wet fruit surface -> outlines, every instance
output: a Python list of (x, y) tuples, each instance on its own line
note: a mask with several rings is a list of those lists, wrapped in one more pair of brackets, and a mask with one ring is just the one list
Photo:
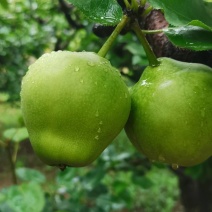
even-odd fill
[(60, 167), (69, 166), (84, 166), (94, 161), (119, 133), (126, 123), (129, 114), (130, 106), (130, 99), (127, 87), (121, 78), (117, 70), (105, 59), (94, 53), (88, 52), (80, 52), (80, 53), (64, 51), (59, 51), (44, 55), (31, 65), (27, 74), (23, 79), (21, 95), (21, 106), (26, 126), (28, 130), (33, 149), (44, 162), (50, 165), (55, 165)]
[(179, 62), (172, 59), (165, 58), (161, 58), (161, 64), (157, 67), (147, 67), (137, 84), (131, 89), (132, 105), (130, 116), (126, 128), (127, 135), (138, 150), (144, 154), (152, 161), (159, 161), (165, 163), (172, 164), (175, 168), (179, 166), (190, 166), (198, 164), (210, 157), (212, 153), (212, 69), (204, 65)]

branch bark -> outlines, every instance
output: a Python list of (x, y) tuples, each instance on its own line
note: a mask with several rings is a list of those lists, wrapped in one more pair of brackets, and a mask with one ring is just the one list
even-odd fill
[[(192, 51), (187, 49), (179, 48), (175, 46), (169, 41), (167, 36), (163, 33), (158, 33), (160, 34), (148, 35), (146, 36), (148, 41), (152, 47), (154, 52), (155, 53), (157, 57), (169, 57), (180, 61), (197, 63), (201, 63), (209, 66), (212, 67), (212, 51)], [(160, 10), (152, 10), (148, 16), (144, 19), (140, 20), (140, 24), (143, 29), (148, 30), (155, 30), (160, 29), (167, 28), (169, 25), (165, 18), (163, 14)]]
[(83, 25), (73, 20), (70, 14), (73, 9), (74, 8), (63, 0), (58, 0), (59, 2), (60, 8), (61, 10), (64, 14), (65, 18), (67, 21), (70, 27), (77, 29), (83, 28)]

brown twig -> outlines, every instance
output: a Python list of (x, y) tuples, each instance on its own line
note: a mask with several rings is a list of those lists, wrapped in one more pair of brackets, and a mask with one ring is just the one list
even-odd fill
[(6, 149), (8, 156), (8, 157), (10, 164), (12, 174), (12, 178), (13, 184), (18, 184), (17, 178), (15, 170), (15, 164), (13, 160), (13, 157), (11, 151), (11, 146), (9, 140), (8, 142), (8, 146), (7, 144)]

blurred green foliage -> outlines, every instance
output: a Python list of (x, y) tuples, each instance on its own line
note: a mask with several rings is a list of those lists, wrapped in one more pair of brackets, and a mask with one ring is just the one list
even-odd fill
[[(97, 52), (105, 40), (99, 38), (92, 33), (92, 28), (93, 24), (87, 21), (79, 11), (69, 5), (66, 9), (69, 13), (63, 9), (63, 6), (56, 0), (41, 1), (31, 0), (24, 1), (22, 0), (11, 0), (7, 7), (0, 5), (0, 81), (0, 91), (5, 92), (9, 94), (9, 100), (16, 100), (20, 99), (20, 91), (21, 79), (25, 74), (29, 65), (34, 62), (35, 59), (39, 57), (45, 52), (57, 50), (84, 51), (82, 50)], [(128, 71), (134, 66), (147, 65), (146, 57), (142, 46), (138, 46), (136, 38), (132, 35), (128, 34), (128, 35), (119, 37), (112, 51), (107, 56), (111, 61), (112, 65), (119, 67), (127, 67)]]
[[(15, 169), (19, 184), (4, 188), (0, 192), (0, 211), (13, 212), (40, 212), (79, 212), (83, 211), (94, 212), (107, 212), (138, 211), (153, 212), (158, 211), (171, 212), (179, 198), (178, 178), (166, 165), (151, 164), (145, 157), (138, 153), (128, 140), (123, 131), (115, 140), (91, 166), (83, 168), (68, 168), (62, 172), (54, 168), (43, 166), (42, 170), (31, 168), (26, 168), (28, 154), (25, 155), (25, 160), (17, 158)], [(9, 100), (19, 100), (19, 95), (22, 78), (26, 72), (29, 65), (42, 54), (53, 50), (88, 51), (98, 52), (105, 39), (98, 38), (92, 32), (93, 24), (86, 20), (82, 14), (73, 7), (68, 6), (69, 16), (67, 21), (67, 14), (61, 4), (62, 0), (1, 0), (0, 7), (0, 93), (0, 113), (0, 142), (10, 141), (13, 149), (16, 145), (18, 152), (17, 142), (22, 141), (19, 147), (24, 147), (28, 141), (25, 140), (26, 136), (18, 101), (12, 105), (5, 102)], [(123, 75), (131, 76), (136, 73), (140, 75), (142, 67), (147, 65), (147, 60), (143, 48), (137, 44), (137, 40), (133, 34), (127, 34), (119, 37), (107, 57), (115, 67), (119, 68)], [(196, 179), (204, 178), (205, 170), (211, 170), (211, 165), (206, 165), (207, 169), (202, 165), (186, 169), (184, 173)], [(0, 145), (0, 161), (6, 158), (6, 148)], [(123, 77), (128, 85), (134, 84), (127, 77)], [(45, 174), (50, 172), (53, 179), (49, 180)], [(207, 172), (207, 176), (211, 176), (211, 172)]]
[(8, 4), (8, 8), (0, 7), (0, 26), (1, 24), (0, 34), (0, 89), (6, 91), (10, 91), (11, 98), (15, 99), (19, 98), (20, 85), (22, 76), (25, 74), (29, 60), (29, 56), (38, 56), (42, 53), (44, 48), (47, 47), (47, 43), (50, 38), (53, 30), (46, 25), (40, 25), (36, 20), (36, 15), (35, 11), (41, 9), (37, 9), (38, 7), (34, 1), (34, 4), (29, 1), (13, 1), (12, 3)]
[[(179, 191), (177, 178), (165, 165), (151, 164), (145, 157), (138, 153), (131, 144), (123, 130), (118, 137), (113, 142), (101, 155), (94, 163), (87, 167), (81, 168), (68, 168), (64, 171), (60, 171), (59, 169), (43, 165), (43, 168), (27, 168), (26, 161), (32, 153), (30, 152), (25, 155), (17, 159), (15, 172), (18, 179), (19, 185), (14, 185), (0, 189), (0, 211), (17, 212), (26, 212), (30, 211), (37, 212), (41, 211), (46, 212), (79, 212), (83, 211), (94, 212), (119, 212), (123, 210), (132, 211), (144, 211), (148, 212), (161, 211), (170, 212), (175, 205), (179, 198)], [(0, 119), (0, 123), (4, 126), (1, 130), (1, 140), (8, 139), (23, 141), (20, 147), (24, 147), (28, 141), (24, 139), (25, 135), (20, 118), (20, 108), (12, 107), (9, 103), (0, 104), (0, 112), (4, 114)], [(0, 160), (5, 160), (6, 154), (5, 149), (0, 147)], [(17, 141), (10, 144), (16, 145)], [(0, 178), (4, 174), (0, 172)], [(51, 173), (50, 179), (47, 173)]]
[[(75, 37), (76, 30), (71, 28), (65, 20), (64, 15), (59, 11), (61, 10), (57, 0), (40, 1), (32, 0), (22, 1), (24, 0), (11, 0), (9, 4), (5, 8), (5, 4), (0, 5), (0, 26), (1, 24), (0, 33), (0, 91), (7, 91), (10, 95), (10, 99), (15, 100), (19, 99), (20, 88), (21, 80), (27, 70), (28, 65), (34, 61), (34, 59), (42, 55), (46, 51), (50, 51), (55, 49), (57, 42), (61, 42), (66, 47), (69, 43), (71, 39)], [(75, 20), (77, 12), (72, 15)]]
[[(144, 211), (149, 212), (162, 211), (167, 212), (171, 211), (179, 197), (179, 191), (177, 181), (177, 177), (172, 173), (166, 169), (166, 166), (159, 167), (155, 165), (150, 166), (148, 161), (135, 151), (123, 131), (110, 146), (103, 153), (91, 166), (83, 168), (68, 168), (64, 171), (58, 171), (55, 176), (54, 181), (47, 181), (46, 177), (40, 172), (36, 170), (23, 167), (16, 168), (17, 175), (21, 184), (17, 186), (11, 186), (0, 191), (0, 211), (6, 210), (17, 212), (26, 212), (30, 210), (36, 212), (41, 211), (50, 212), (55, 211), (72, 212), (80, 212), (84, 211), (93, 212), (106, 212), (126, 210), (133, 211)], [(133, 165), (128, 162), (133, 158), (136, 165), (132, 170)], [(127, 153), (123, 148), (128, 148)]]

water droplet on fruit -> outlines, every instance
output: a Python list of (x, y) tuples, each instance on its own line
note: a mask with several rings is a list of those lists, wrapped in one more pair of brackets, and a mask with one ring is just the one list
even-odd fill
[(172, 164), (171, 167), (172, 165), (172, 169), (176, 170), (180, 167), (179, 166), (178, 164)]
[(104, 89), (105, 88), (108, 86), (104, 85)]
[(79, 67), (75, 67), (75, 72), (77, 72), (81, 69)]
[(95, 137), (95, 140), (99, 140), (99, 136), (97, 134)]
[(147, 81), (146, 83), (147, 80), (142, 80), (141, 84), (139, 85), (143, 86), (147, 84)]
[(165, 160), (164, 156), (163, 155), (159, 155), (158, 159), (159, 159), (160, 162), (164, 162)]
[(99, 128), (97, 132), (100, 133), (101, 133), (101, 128)]
[(86, 63), (90, 66), (94, 66), (95, 64), (92, 62), (90, 61)]
[(84, 79), (80, 80), (80, 84), (81, 83), (85, 82), (82, 80)]
[(104, 123), (101, 121), (100, 120), (99, 125), (102, 125)]
[(105, 63), (105, 61), (99, 63), (102, 65), (106, 64)]
[(96, 85), (99, 83), (95, 82), (95, 86)]
[(97, 110), (95, 114), (96, 117), (100, 116), (99, 115), (99, 111)]
[(125, 94), (125, 98), (128, 98), (128, 96), (126, 92)]

